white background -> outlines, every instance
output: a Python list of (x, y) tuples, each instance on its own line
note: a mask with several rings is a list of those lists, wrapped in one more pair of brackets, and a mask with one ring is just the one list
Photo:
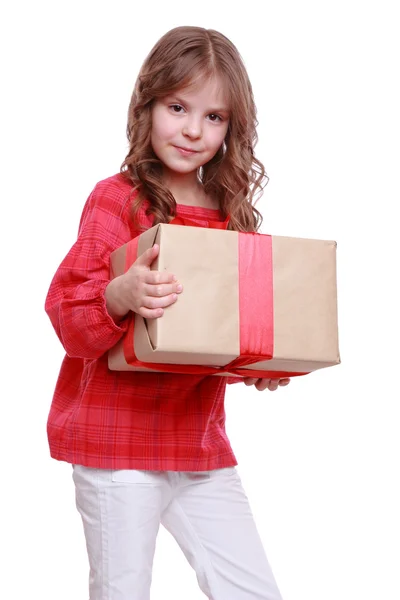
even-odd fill
[[(1, 594), (10, 599), (83, 600), (87, 598), (87, 561), (81, 522), (75, 507), (70, 465), (50, 460), (44, 428), (63, 351), (42, 307), (53, 272), (74, 241), (83, 204), (96, 182), (117, 172), (126, 152), (125, 126), (128, 103), (140, 64), (159, 37), (173, 26), (187, 24), (219, 29), (239, 47), (252, 80), (260, 120), (257, 152), (271, 177), (260, 205), (265, 219), (264, 232), (337, 240), (341, 365), (292, 381), (290, 386), (271, 394), (237, 385), (229, 387), (226, 404), (228, 433), (239, 462), (239, 469), (284, 600), (399, 600), (400, 523), (398, 381), (399, 365), (398, 220), (400, 150), (399, 20), (395, 12), (396, 2), (347, 1), (181, 2), (74, 1), (64, 2), (13, 2), (1, 15), (2, 90), (1, 95), (2, 193), (1, 210), (2, 282), (2, 377), (0, 434), (2, 465), (0, 540), (3, 548)], [(155, 558), (152, 600), (203, 599), (194, 574), (172, 537), (161, 529)]]

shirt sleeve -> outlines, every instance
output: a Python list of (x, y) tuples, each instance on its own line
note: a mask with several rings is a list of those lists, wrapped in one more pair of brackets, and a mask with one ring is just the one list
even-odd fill
[(104, 292), (110, 280), (109, 271), (109, 258), (111, 252), (131, 239), (132, 235), (129, 223), (129, 193), (114, 183), (106, 180), (97, 184), (86, 203), (81, 217), (78, 238), (57, 270), (52, 281), (46, 298), (45, 309), (58, 336), (67, 354), (74, 358), (96, 359), (117, 343), (127, 328), (127, 319), (117, 325), (107, 311)]

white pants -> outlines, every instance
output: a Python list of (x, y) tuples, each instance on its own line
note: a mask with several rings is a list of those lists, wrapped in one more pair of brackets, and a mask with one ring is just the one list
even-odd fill
[(74, 465), (73, 479), (75, 483), (77, 508), (82, 516), (90, 565), (90, 600), (149, 600), (156, 539), (160, 523), (173, 535), (196, 574), (200, 588), (210, 600), (282, 600), (257, 531), (248, 501), (235, 467), (202, 472), (186, 472), (95, 469)]

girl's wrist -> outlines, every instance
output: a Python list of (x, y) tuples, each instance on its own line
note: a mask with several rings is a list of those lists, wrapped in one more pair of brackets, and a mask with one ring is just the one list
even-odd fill
[(120, 321), (126, 316), (130, 309), (124, 306), (120, 299), (120, 294), (119, 292), (121, 275), (111, 280), (105, 289), (105, 298), (107, 311), (114, 321)]

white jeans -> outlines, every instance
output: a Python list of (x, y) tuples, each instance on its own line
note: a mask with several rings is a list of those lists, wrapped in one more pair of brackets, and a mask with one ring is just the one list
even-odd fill
[(81, 466), (74, 466), (73, 478), (75, 483), (77, 508), (82, 516), (90, 565), (90, 600), (149, 600), (156, 539), (160, 523), (173, 535), (196, 574), (200, 588), (210, 600), (282, 600), (261, 542), (246, 495), (235, 467), (202, 472), (189, 472), (93, 469)]

